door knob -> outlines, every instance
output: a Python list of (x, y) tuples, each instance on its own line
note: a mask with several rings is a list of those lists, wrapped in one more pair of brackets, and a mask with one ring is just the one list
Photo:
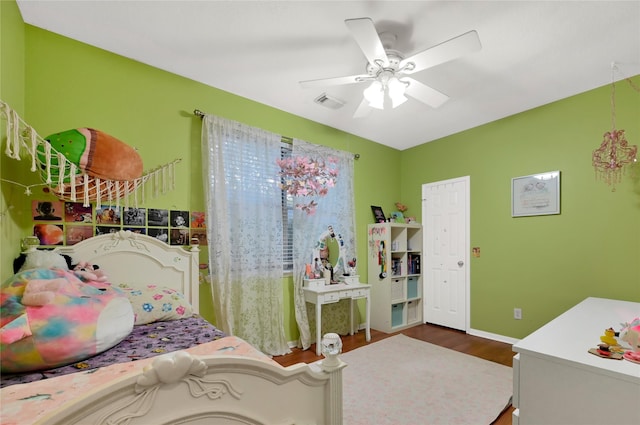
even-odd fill
[(457, 263), (459, 267), (461, 267), (465, 264), (464, 263), (463, 261), (458, 261), (458, 263)]

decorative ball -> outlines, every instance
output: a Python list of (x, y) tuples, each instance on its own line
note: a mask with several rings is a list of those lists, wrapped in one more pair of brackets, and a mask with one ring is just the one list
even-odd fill
[(328, 333), (323, 336), (322, 342), (322, 352), (325, 357), (329, 355), (333, 355), (334, 356), (340, 354), (342, 350), (342, 343), (341, 339), (338, 334), (334, 333)]

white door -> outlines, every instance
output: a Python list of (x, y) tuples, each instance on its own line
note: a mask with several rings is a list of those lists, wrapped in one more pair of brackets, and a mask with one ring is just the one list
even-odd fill
[(468, 255), (469, 251), (469, 189), (470, 177), (464, 177), (422, 185), (422, 207), (423, 241), (425, 261), (423, 265), (424, 289), (424, 322), (435, 324), (466, 331), (468, 327), (469, 310), (468, 305), (469, 291)]

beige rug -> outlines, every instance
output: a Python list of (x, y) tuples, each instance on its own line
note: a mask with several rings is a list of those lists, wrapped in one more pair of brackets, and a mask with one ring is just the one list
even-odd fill
[(494, 421), (510, 403), (512, 392), (512, 368), (414, 339), (400, 334), (346, 353), (340, 357), (349, 365), (343, 370), (344, 404), (344, 425), (433, 425), (437, 424), (446, 425), (464, 424), (475, 425), (487, 425)]

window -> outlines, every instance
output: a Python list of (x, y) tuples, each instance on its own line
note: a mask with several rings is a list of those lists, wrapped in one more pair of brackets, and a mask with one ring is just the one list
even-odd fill
[[(293, 197), (285, 192), (287, 191), (282, 191), (282, 202), (283, 224), (283, 273), (291, 273), (293, 270), (293, 214), (294, 206)], [(281, 159), (288, 158), (292, 156), (292, 145), (284, 137), (283, 140), (281, 150)]]

